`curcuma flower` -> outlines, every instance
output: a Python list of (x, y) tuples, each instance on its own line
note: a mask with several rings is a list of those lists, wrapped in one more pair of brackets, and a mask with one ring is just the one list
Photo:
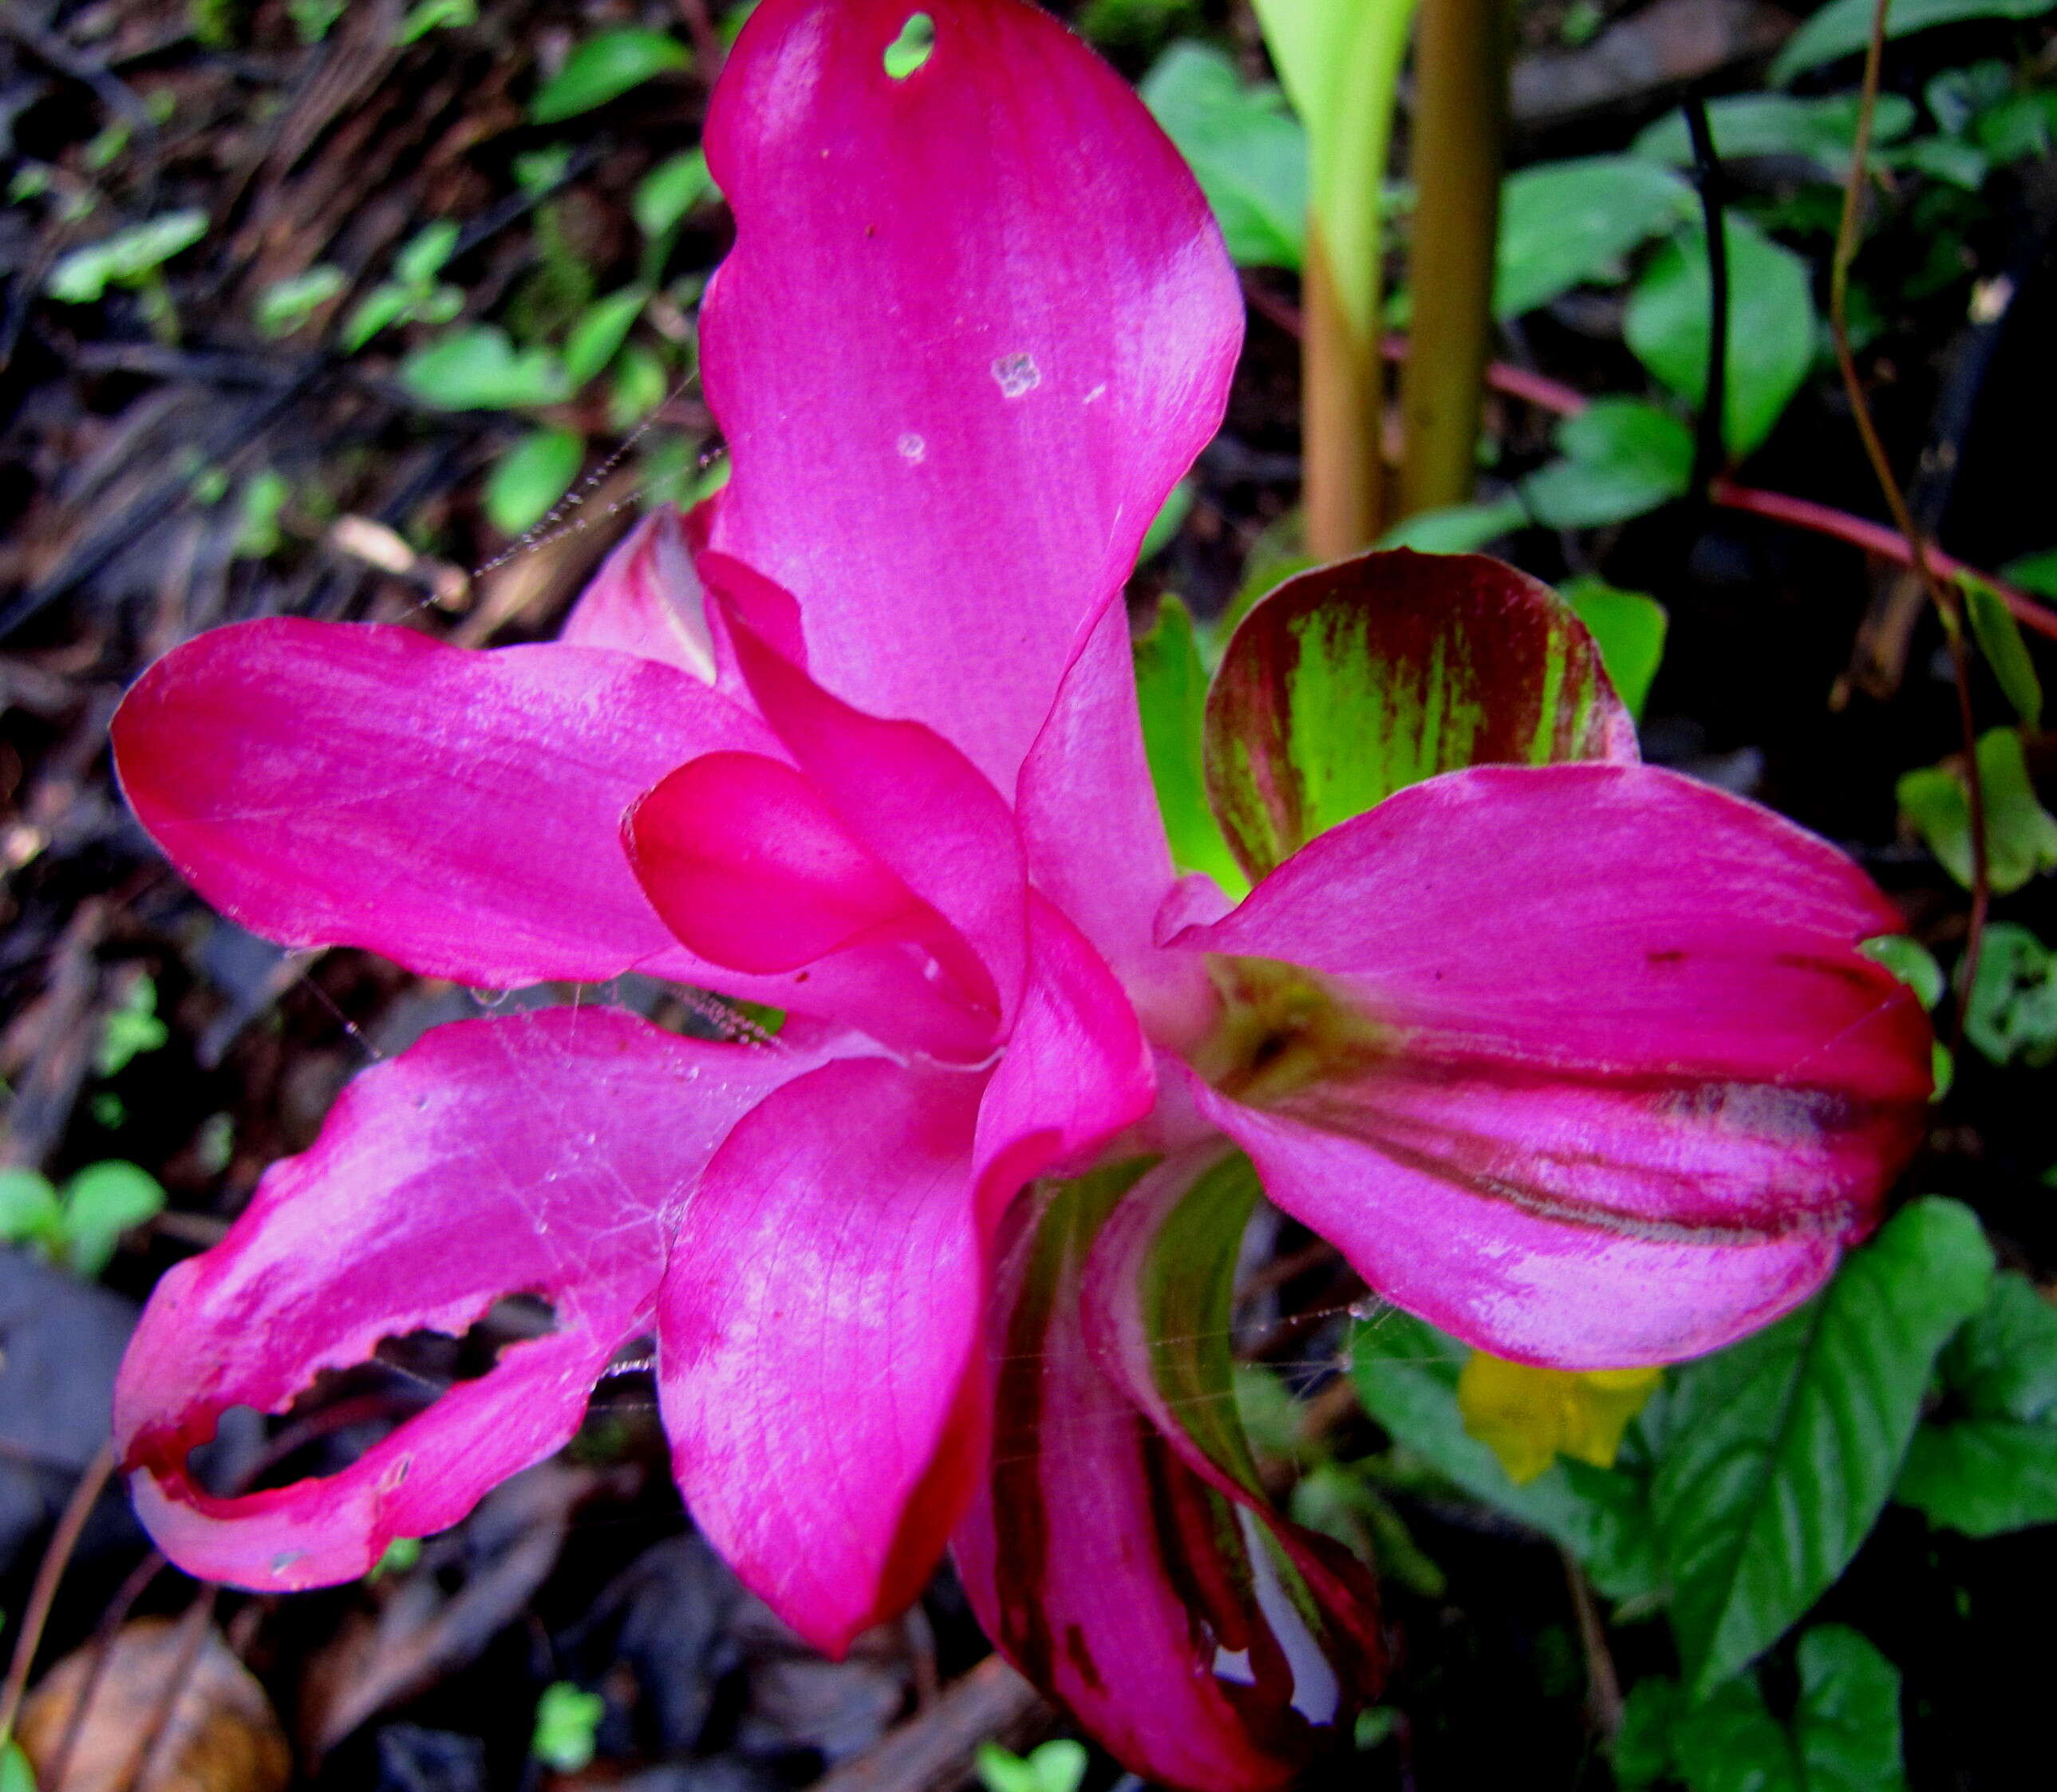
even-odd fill
[[(236, 922), (291, 946), (350, 944), (474, 986), (606, 980), (631, 969), (790, 1013), (770, 1044), (685, 1039), (621, 1011), (573, 1006), (448, 1025), (351, 1084), (309, 1152), (274, 1167), (223, 1243), (164, 1279), (124, 1366), (115, 1422), (141, 1512), (168, 1555), (195, 1574), (273, 1590), (349, 1579), (569, 1439), (609, 1362), (654, 1334), (660, 1409), (685, 1501), (742, 1577), (807, 1638), (833, 1651), (914, 1596), (947, 1544), (997, 1643), (1137, 1770), (1207, 1792), (1282, 1785), (1376, 1686), (1380, 1641), (1363, 1569), (1266, 1502), (1227, 1400), (1227, 1301), (1256, 1189), (1334, 1242), (1377, 1292), (1502, 1357), (1550, 1366), (1631, 1369), (1714, 1348), (1799, 1302), (1868, 1227), (1918, 1128), (1929, 1084), (1927, 1025), (1915, 1000), (1857, 947), (1897, 918), (1853, 865), (1766, 811), (1637, 762), (1633, 731), (1583, 630), (1548, 590), (1490, 561), (1377, 554), (1293, 581), (1237, 630), (1207, 704), (1207, 780), (1250, 894), (1176, 873), (1151, 783), (1120, 592), (1149, 521), (1219, 420), (1240, 338), (1239, 295), (1204, 204), (1177, 157), (1118, 77), (1024, 0), (929, 0), (935, 46), (912, 74), (886, 71), (906, 0), (765, 0), (739, 41), (708, 121), (708, 154), (738, 228), (703, 310), (704, 383), (733, 457), (730, 485), (692, 517), (652, 517), (616, 553), (555, 643), (466, 652), (405, 628), (271, 619), (206, 633), (150, 668), (116, 720), (118, 770), (138, 816), (195, 887)], [(397, 1334), (459, 1330), (512, 1294), (544, 1298), (553, 1319), (331, 1477), (224, 1497), (188, 1465), (232, 1406), (271, 1412)]]

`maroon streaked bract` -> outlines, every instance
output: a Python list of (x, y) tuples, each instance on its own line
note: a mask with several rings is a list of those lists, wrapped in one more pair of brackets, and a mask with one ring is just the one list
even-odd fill
[[(738, 247), (706, 300), (707, 387), (735, 457), (730, 486), (693, 518), (651, 518), (616, 553), (555, 644), (470, 652), (400, 629), (273, 620), (204, 635), (147, 672), (116, 721), (117, 760), (137, 814), (197, 889), (249, 928), (295, 946), (364, 946), (421, 973), (494, 985), (645, 971), (794, 1014), (773, 1043), (704, 1043), (585, 1007), (446, 1028), (351, 1087), (311, 1152), (275, 1167), (223, 1246), (165, 1279), (122, 1375), (117, 1432), (145, 1517), (176, 1560), (264, 1589), (348, 1578), (570, 1434), (593, 1379), (625, 1341), (652, 1332), (676, 1475), (707, 1532), (782, 1617), (830, 1651), (912, 1597), (952, 1534), (998, 1640), (1138, 1771), (1196, 1792), (1262, 1792), (1341, 1734), (1377, 1673), (1367, 1581), (1263, 1505), (1232, 1430), (1195, 1417), (1223, 1363), (1161, 1350), (1170, 1313), (1227, 1287), (1243, 1147), (1276, 1200), (1330, 1235), (1380, 1290), (1485, 1348), (1561, 1366), (1614, 1366), (1714, 1347), (1804, 1298), (1869, 1225), (1924, 1110), (1928, 1039), (1917, 1005), (1856, 949), (1894, 917), (1854, 866), (1768, 812), (1638, 763), (1589, 640), (1548, 593), (1500, 569), (1375, 556), (1266, 601), (1231, 644), (1223, 690), (1283, 689), (1250, 655), (1349, 604), (1397, 690), (1461, 689), (1481, 725), (1359, 796), (1368, 813), (1287, 816), (1244, 903), (1174, 872), (1149, 786), (1119, 593), (1141, 533), (1219, 420), (1240, 335), (1237, 291), (1202, 198), (1132, 93), (1025, 0), (929, 0), (936, 50), (904, 80), (882, 65), (909, 9), (877, 0), (765, 0), (740, 38), (709, 121), (710, 156), (737, 214)], [(282, 1411), (320, 1372), (523, 1292), (549, 1300), (556, 1326), (415, 1416), (342, 1474), (232, 1498), (201, 1488), (186, 1459), (231, 1405)], [(1288, 688), (1260, 743), (1282, 776), (1334, 765), (1334, 741)], [(1032, 1399), (1004, 1340), (1027, 1337), (1050, 1382)]]

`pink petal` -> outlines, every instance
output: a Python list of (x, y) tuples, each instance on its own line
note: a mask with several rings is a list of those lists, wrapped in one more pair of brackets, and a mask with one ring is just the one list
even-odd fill
[(1042, 895), (1032, 894), (1030, 902), (1031, 977), (1021, 1013), (985, 1094), (978, 1116), (977, 1153), (982, 1210), (993, 1217), (1029, 1179), (1068, 1168), (1151, 1112), (1155, 1097), (1156, 1075), (1148, 1045), (1119, 982), (1068, 919)]
[(564, 644), (612, 649), (660, 661), (711, 684), (715, 676), (715, 662), (700, 579), (695, 570), (682, 515), (675, 507), (664, 504), (650, 511), (616, 546), (578, 600), (559, 635)]
[(1909, 992), (1854, 947), (1899, 924), (1896, 911), (1847, 858), (1770, 812), (1670, 773), (1635, 766), (1572, 765), (1461, 771), (1413, 787), (1303, 848), (1224, 921), (1181, 934), (1186, 946), (1318, 970), (1353, 1019), (1325, 1064), (1240, 1102), (1215, 1089), (1199, 1092), (1203, 1110), (1251, 1153), (1274, 1200), (1336, 1241), (1378, 1292), (1495, 1354), (1559, 1367), (1615, 1367), (1673, 1360), (1716, 1347), (1789, 1309), (1820, 1285), (1843, 1246), (1875, 1224), (1881, 1197), (1921, 1132), (1929, 1084), (1928, 1025)]
[(778, 751), (761, 724), (683, 672), (621, 654), (551, 644), (466, 652), (406, 628), (275, 619), (222, 628), (190, 641), (152, 666), (125, 700), (112, 730), (120, 779), (139, 819), (200, 894), (239, 923), (286, 946), (355, 945), (381, 953), (420, 973), (501, 987), (551, 979), (600, 980), (632, 969), (690, 977), (692, 970), (640, 890), (616, 837), (621, 815), (635, 797), (688, 757), (719, 750)]
[[(402, 1057), (369, 1070), (344, 1091), (312, 1150), (274, 1166), (221, 1245), (169, 1271), (145, 1311), (117, 1382), (114, 1425), (144, 1520), (167, 1555), (193, 1575), (273, 1591), (328, 1584), (364, 1574), (394, 1537), (425, 1535), (457, 1522), (493, 1485), (558, 1449), (581, 1423), (592, 1384), (621, 1345), (650, 1325), (669, 1224), (704, 1163), (740, 1114), (819, 1058), (683, 1040), (618, 1012), (589, 1008), (458, 1024), (433, 1031)], [(209, 1496), (189, 1478), (185, 1459), (231, 1406), (281, 1412), (324, 1370), (363, 1362), (381, 1340), (425, 1329), (459, 1334), (502, 1296), (540, 1294), (553, 1305), (554, 1330), (507, 1347), (485, 1376), (456, 1386), (339, 1474), (236, 1498)]]
[(1197, 955), (1160, 950), (1154, 934), (1157, 915), (1178, 881), (1144, 752), (1126, 608), (1110, 605), (1064, 676), (1055, 707), (1022, 768), (1016, 807), (1031, 878), (1092, 942), (1120, 978), (1154, 1042), (1173, 1048), (1191, 1045), (1206, 1033), (1219, 1005)]
[(971, 1374), (985, 1290), (982, 1242), (973, 1196), (972, 1132), (982, 1076), (910, 1070), (882, 1059), (833, 1064), (771, 1096), (731, 1133), (686, 1207), (660, 1300), (660, 1398), (679, 1483), (697, 1522), (747, 1583), (807, 1640), (832, 1654), (914, 1597), (934, 1564), (981, 1462), (985, 1438), (980, 1379)]
[(715, 97), (706, 137), (711, 163), (737, 218), (737, 246), (711, 285), (702, 315), (705, 388), (734, 459), (711, 539), (801, 600), (811, 670), (831, 689), (873, 713), (921, 720), (956, 742), (1000, 787), (1009, 790), (1083, 633), (1120, 586), (1163, 498), (1218, 424), (1240, 339), (1242, 303), (1207, 205), (1182, 161), (1127, 85), (1047, 14), (1017, 0), (936, 0), (933, 53), (904, 81), (887, 75), (881, 58), (914, 10), (900, 0), (766, 0), (739, 40)]
[[(1120, 1172), (1058, 1188), (1014, 1212), (998, 1268), (989, 1344), (997, 1386), (990, 1481), (953, 1539), (957, 1561), (975, 1612), (1002, 1651), (1129, 1767), (1155, 1782), (1197, 1792), (1266, 1792), (1292, 1784), (1348, 1721), (1377, 1651), (1367, 1577), (1330, 1547), (1277, 1519), (1263, 1502), (1192, 1449), (1178, 1423), (1160, 1430), (1137, 1405), (1120, 1365), (1086, 1333), (1086, 1255), (1110, 1203), (1120, 1197)], [(1364, 1627), (1331, 1656), (1297, 1607), (1273, 1547), (1302, 1576), (1311, 1571)], [(1169, 1172), (1190, 1180), (1191, 1164)]]

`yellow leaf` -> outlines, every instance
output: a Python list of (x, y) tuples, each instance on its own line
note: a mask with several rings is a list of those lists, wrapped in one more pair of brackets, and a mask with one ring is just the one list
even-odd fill
[(1513, 1482), (1526, 1484), (1542, 1474), (1560, 1453), (1601, 1467), (1611, 1467), (1627, 1426), (1654, 1392), (1663, 1374), (1659, 1368), (1585, 1371), (1551, 1370), (1507, 1361), (1475, 1350), (1461, 1372), (1457, 1398), (1465, 1430), (1492, 1450)]

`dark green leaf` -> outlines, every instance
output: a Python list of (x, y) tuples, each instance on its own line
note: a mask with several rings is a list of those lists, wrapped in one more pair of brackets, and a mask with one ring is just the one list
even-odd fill
[(1992, 1062), (2002, 1064), (2019, 1061), (2037, 1068), (2057, 1060), (2057, 961), (2031, 931), (2015, 922), (1994, 922), (1984, 933), (1965, 1015), (1965, 1034)]
[(2000, 688), (2031, 733), (2039, 731), (2043, 702), (2042, 687), (2019, 624), (1999, 593), (1986, 581), (1968, 573), (1959, 577), (1974, 633)]
[(2035, 595), (2057, 599), (2057, 549), (2051, 549), (2014, 560), (2003, 569), (2003, 577), (2011, 584)]
[(1930, 1197), (1904, 1208), (1869, 1244), (1850, 1255), (1829, 1287), (1794, 1314), (1729, 1349), (1687, 1365), (1679, 1374), (1652, 1491), (1656, 1530), (1673, 1585), (1672, 1617), (1690, 1685), (1702, 1694), (1732, 1676), (1785, 1633), (1842, 1570), (1874, 1523), (1900, 1468), (1934, 1360), (1952, 1332), (1982, 1302), (1991, 1276), (1992, 1255), (1976, 1217), (1959, 1204)]
[(1663, 607), (1648, 594), (1617, 589), (1592, 576), (1583, 574), (1568, 581), (1560, 590), (1593, 637), (1610, 680), (1632, 717), (1640, 721), (1648, 692), (1662, 660), (1669, 620)]
[(1445, 771), (1482, 763), (1533, 764), (1633, 755), (1633, 727), (1607, 680), (1592, 640), (1568, 605), (1548, 588), (1499, 562), (1476, 556), (1432, 556), (1402, 549), (1371, 553), (1298, 576), (1261, 601), (1235, 631), (1207, 700), (1206, 763), (1209, 799), (1240, 864), (1254, 881), (1326, 830), (1368, 810), (1393, 791)]
[[(1830, 0), (1789, 39), (1772, 65), (1771, 79), (1782, 85), (1805, 69), (1863, 51), (1869, 40), (1875, 0)], [(1886, 22), (1886, 36), (1894, 38), (1942, 25), (1980, 18), (2027, 18), (2039, 17), (2057, 5), (2057, 0), (1893, 0)]]
[(1178, 597), (1163, 597), (1153, 629), (1134, 644), (1136, 670), (1146, 752), (1175, 863), (1183, 872), (1205, 872), (1234, 898), (1246, 894), (1250, 885), (1228, 848), (1207, 800), (1203, 762), (1207, 683), (1191, 618)]
[(1568, 529), (1603, 526), (1640, 515), (1684, 493), (1689, 482), (1694, 450), (1691, 434), (1678, 419), (1647, 403), (1619, 398), (1602, 399), (1558, 425), (1557, 443), (1566, 458), (1542, 468), (1523, 482), (1522, 492), (1536, 520), (1552, 528)]
[[(1730, 293), (1724, 442), (1731, 458), (1740, 460), (1764, 441), (1813, 366), (1817, 342), (1817, 319), (1808, 265), (1745, 219), (1731, 215), (1725, 221)], [(1635, 285), (1624, 318), (1624, 332), (1631, 349), (1658, 380), (1692, 406), (1700, 405), (1705, 389), (1711, 300), (1705, 232), (1695, 229), (1662, 248)]]
[(508, 452), (497, 465), (485, 488), (484, 503), (489, 519), (505, 534), (519, 536), (540, 522), (565, 495), (578, 474), (584, 457), (584, 441), (576, 432), (562, 429), (544, 429), (533, 431)]
[(600, 106), (650, 79), (688, 66), (691, 58), (684, 45), (663, 33), (623, 27), (602, 33), (579, 45), (531, 101), (530, 116), (534, 123), (554, 123)]
[(1692, 213), (1695, 201), (1690, 188), (1670, 170), (1648, 160), (1627, 157), (1603, 157), (1542, 165), (1510, 176), (1502, 188), (1493, 305), (1496, 315), (1505, 319), (1541, 307), (1581, 284), (1615, 282), (1626, 276), (1625, 258), (1644, 242), (1669, 232)]
[(557, 402), (569, 395), (569, 383), (557, 357), (541, 347), (518, 351), (504, 331), (493, 326), (482, 325), (451, 332), (410, 355), (400, 368), (400, 380), (420, 402), (438, 409), (516, 409)]
[(1203, 43), (1176, 43), (1155, 63), (1139, 87), (1140, 96), (1191, 166), (1215, 212), (1232, 259), (1244, 265), (1299, 268), (1304, 256), (1309, 189), (1307, 137), (1275, 87), (1246, 85), (1228, 55)]
[(1395, 1310), (1357, 1326), (1350, 1346), (1353, 1378), (1364, 1405), (1395, 1440), (1474, 1497), (1562, 1544), (1580, 1560), (1600, 1591), (1614, 1599), (1646, 1598), (1658, 1591), (1659, 1578), (1642, 1483), (1629, 1473), (1561, 1459), (1535, 1479), (1517, 1485), (1489, 1446), (1467, 1433), (1457, 1401), (1458, 1382), (1468, 1349), (1425, 1322)]
[[(2029, 777), (2021, 735), (2011, 728), (1988, 731), (1976, 744), (1986, 819), (1988, 879), (1994, 894), (2009, 894), (2043, 870), (2057, 866), (2057, 820), (2043, 810)], [(1901, 776), (1896, 788), (1899, 807), (1943, 866), (1967, 889), (1974, 880), (1968, 795), (1961, 770), (1948, 763), (1912, 771)]]

